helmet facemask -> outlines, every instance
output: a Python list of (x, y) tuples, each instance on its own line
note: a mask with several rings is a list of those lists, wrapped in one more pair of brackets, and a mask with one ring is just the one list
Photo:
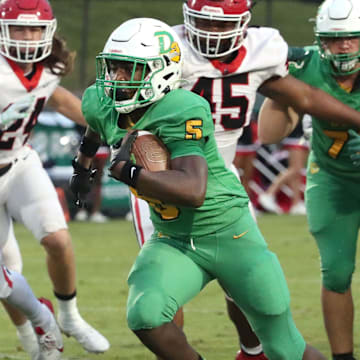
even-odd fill
[[(159, 82), (159, 76), (165, 68), (165, 58), (161, 57), (149, 59), (139, 58), (123, 55), (101, 53), (96, 59), (96, 74), (97, 72), (96, 84), (99, 98), (102, 103), (106, 105), (110, 97), (112, 106), (120, 113), (128, 113), (138, 108), (146, 106), (158, 99), (160, 94), (156, 91), (162, 88), (161, 80)], [(123, 62), (122, 66), (127, 67), (130, 75), (129, 80), (115, 80), (114, 77), (116, 75), (112, 69), (114, 62)], [(171, 90), (165, 86), (163, 89), (164, 94)], [(136, 72), (142, 74), (136, 78)]]
[[(27, 63), (32, 63), (41, 61), (50, 55), (52, 50), (53, 37), (57, 26), (56, 19), (48, 20), (38, 20), (32, 19), (23, 20), (17, 19), (19, 20), (0, 20), (0, 53), (4, 56), (16, 62)], [(11, 38), (10, 31), (10, 26), (19, 27), (23, 26), (30, 27), (40, 27), (42, 30), (42, 37), (38, 40), (16, 40)]]
[[(338, 76), (349, 75), (358, 71), (360, 71), (360, 67), (355, 66), (359, 63), (360, 53), (360, 47), (358, 51), (350, 53), (345, 53), (333, 54), (330, 50), (328, 46), (328, 42), (334, 38), (334, 34), (331, 34), (331, 39), (322, 35), (316, 36), (317, 43), (319, 47), (320, 54), (322, 59), (328, 63), (331, 69), (332, 74)], [(342, 33), (338, 38), (347, 38)], [(359, 46), (360, 44), (360, 33), (359, 35)], [(352, 35), (347, 37), (353, 37)]]
[(329, 64), (332, 74), (339, 76), (349, 75), (360, 70), (358, 66), (360, 53), (359, 42), (356, 50), (351, 53), (341, 52), (336, 54), (332, 51), (330, 51), (330, 47), (333, 47), (332, 41), (343, 41), (347, 39), (352, 40), (356, 38), (360, 39), (360, 0), (325, 0), (319, 7), (316, 19), (315, 31), (315, 35), (321, 57), (325, 61)]
[[(187, 40), (195, 52), (207, 58), (218, 58), (229, 54), (239, 49), (241, 46), (246, 33), (247, 26), (251, 18), (251, 14), (250, 11), (246, 11), (241, 14), (232, 15), (212, 12), (201, 11), (190, 9), (186, 3), (183, 5), (184, 23), (187, 34)], [(231, 30), (221, 31), (209, 31), (201, 29), (198, 24), (203, 21), (226, 23), (233, 23)]]

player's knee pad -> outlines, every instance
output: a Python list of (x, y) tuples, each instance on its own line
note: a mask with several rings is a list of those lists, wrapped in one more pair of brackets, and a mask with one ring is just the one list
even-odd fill
[(351, 284), (352, 279), (352, 275), (355, 269), (355, 265), (352, 263), (337, 262), (328, 267), (322, 269), (322, 282), (324, 287), (328, 290), (339, 293), (343, 293), (347, 291)]
[(13, 285), (13, 283), (11, 273), (5, 266), (0, 266), (0, 299), (5, 299), (9, 297), (12, 291)]
[(140, 295), (133, 298), (129, 297), (127, 308), (127, 319), (128, 325), (131, 330), (152, 329), (171, 321), (176, 311), (166, 304), (166, 300), (164, 294), (156, 291), (145, 291)]

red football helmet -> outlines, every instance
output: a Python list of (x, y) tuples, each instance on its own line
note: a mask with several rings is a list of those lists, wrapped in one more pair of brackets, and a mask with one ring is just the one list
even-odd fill
[[(40, 61), (47, 57), (51, 53), (53, 37), (56, 29), (57, 24), (50, 5), (47, 0), (4, 0), (0, 2), (0, 54), (8, 58), (17, 62), (31, 63)], [(43, 28), (42, 40), (27, 41), (29, 40), (15, 40), (10, 37), (10, 26), (34, 26)]]
[[(215, 58), (224, 56), (240, 48), (245, 35), (246, 29), (251, 17), (250, 9), (252, 4), (251, 0), (188, 0), (183, 6), (184, 21), (187, 41), (196, 52), (202, 56), (209, 58)], [(208, 26), (203, 25), (207, 20)]]

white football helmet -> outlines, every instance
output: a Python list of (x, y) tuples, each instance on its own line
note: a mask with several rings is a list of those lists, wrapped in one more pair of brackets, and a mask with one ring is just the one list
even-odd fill
[[(96, 84), (99, 98), (102, 104), (113, 107), (120, 113), (128, 113), (138, 108), (146, 106), (161, 99), (166, 93), (180, 86), (182, 57), (180, 40), (172, 28), (160, 20), (148, 18), (135, 18), (127, 21), (114, 30), (108, 39), (103, 51), (96, 57)], [(115, 80), (112, 71), (112, 64), (121, 63), (130, 65), (131, 79), (127, 81)], [(143, 68), (141, 79), (134, 79), (135, 71), (140, 64)], [(124, 95), (129, 89), (136, 90), (133, 96), (129, 99)]]
[(326, 60), (331, 64), (332, 72), (337, 75), (350, 74), (360, 70), (360, 68), (355, 67), (359, 60), (360, 53), (359, 51), (347, 54), (332, 54), (328, 48), (326, 43), (329, 38), (360, 37), (360, 0), (326, 0), (320, 5), (316, 19), (315, 35), (319, 48), (322, 59)]
[[(29, 63), (37, 62), (42, 60), (49, 56), (52, 50), (53, 37), (56, 29), (57, 23), (55, 19), (50, 5), (47, 0), (2, 0), (0, 3), (0, 54), (16, 62)], [(43, 28), (42, 39), (32, 41), (11, 39), (10, 34), (10, 26), (31, 26)]]
[[(188, 0), (183, 6), (184, 23), (186, 31), (186, 38), (193, 50), (203, 57), (210, 58), (218, 58), (229, 54), (240, 48), (246, 33), (247, 26), (251, 18), (250, 10), (252, 5), (252, 0)], [(203, 20), (227, 23), (233, 23), (232, 29), (225, 31), (209, 31), (201, 29), (197, 23)]]

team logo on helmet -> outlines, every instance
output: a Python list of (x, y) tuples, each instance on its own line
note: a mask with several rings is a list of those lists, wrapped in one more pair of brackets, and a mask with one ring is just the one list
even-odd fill
[(174, 41), (171, 46), (170, 55), (170, 60), (174, 62), (179, 63), (181, 58), (180, 48), (178, 43)]
[(166, 31), (155, 32), (155, 36), (157, 36), (159, 41), (160, 51), (160, 55), (169, 54), (170, 60), (177, 63), (180, 62), (181, 56), (179, 44), (175, 41), (171, 33), (170, 33)]

